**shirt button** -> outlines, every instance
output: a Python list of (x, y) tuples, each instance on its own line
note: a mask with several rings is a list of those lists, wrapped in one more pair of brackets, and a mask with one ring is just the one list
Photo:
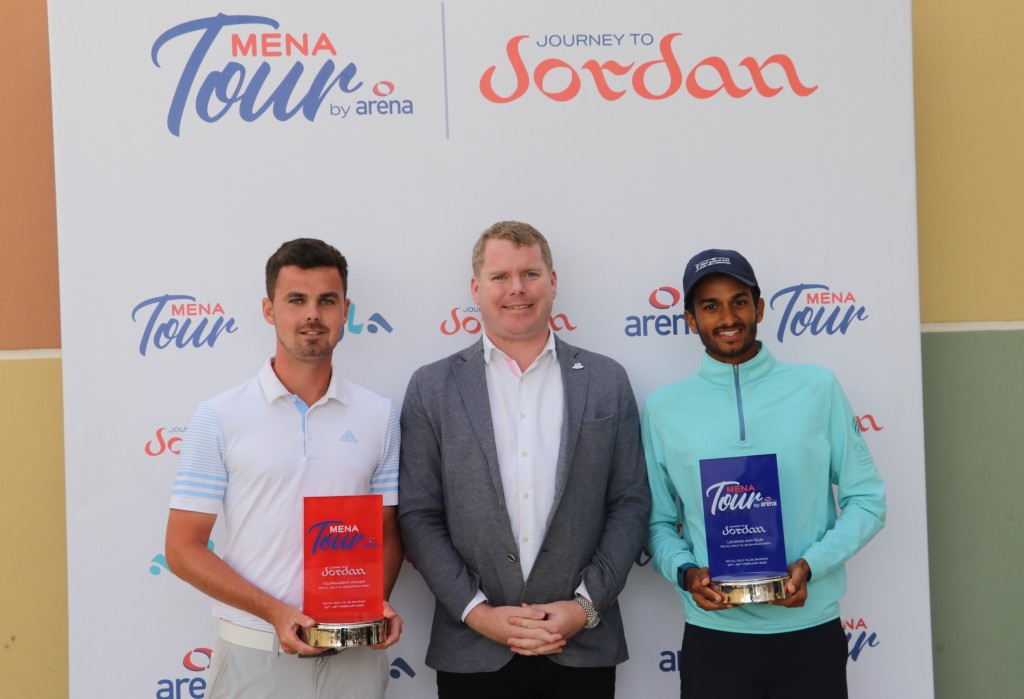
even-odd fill
[(529, 541), (529, 536), (527, 535), (523, 535), (522, 538), (522, 542), (524, 543), (528, 543)]
[(522, 457), (526, 457), (528, 456), (528, 452), (527, 451), (523, 451), (521, 454)]
[(519, 419), (526, 419), (526, 414), (524, 413), (520, 413), (519, 417), (521, 418)]
[(529, 499), (529, 492), (524, 492), (522, 496), (524, 500)]

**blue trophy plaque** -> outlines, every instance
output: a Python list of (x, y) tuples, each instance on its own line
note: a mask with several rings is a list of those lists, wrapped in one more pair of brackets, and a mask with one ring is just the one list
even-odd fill
[(700, 467), (709, 571), (713, 588), (725, 598), (725, 604), (740, 604), (767, 602), (785, 598), (788, 575), (776, 454), (758, 455), (700, 460)]

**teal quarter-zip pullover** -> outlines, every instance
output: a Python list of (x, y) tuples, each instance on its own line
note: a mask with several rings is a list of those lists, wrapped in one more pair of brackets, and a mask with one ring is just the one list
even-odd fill
[[(780, 363), (760, 344), (757, 356), (739, 366), (720, 362), (705, 354), (698, 374), (658, 389), (648, 398), (642, 421), (642, 433), (653, 500), (648, 547), (656, 570), (675, 585), (682, 599), (687, 623), (723, 631), (766, 634), (805, 629), (839, 617), (839, 601), (846, 587), (844, 563), (883, 528), (885, 515), (884, 486), (859, 428), (855, 414), (834, 374), (819, 366)], [(812, 572), (806, 604), (800, 609), (753, 603), (711, 613), (698, 608), (690, 594), (676, 585), (678, 567), (687, 564), (706, 566), (708, 561), (700, 471), (700, 460), (760, 454), (776, 454), (787, 564), (804, 557)]]

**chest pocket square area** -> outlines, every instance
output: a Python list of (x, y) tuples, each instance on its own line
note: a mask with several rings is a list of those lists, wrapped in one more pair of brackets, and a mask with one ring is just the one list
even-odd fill
[(585, 419), (581, 421), (581, 430), (599, 430), (608, 429), (614, 426), (615, 422), (615, 414), (595, 419)]

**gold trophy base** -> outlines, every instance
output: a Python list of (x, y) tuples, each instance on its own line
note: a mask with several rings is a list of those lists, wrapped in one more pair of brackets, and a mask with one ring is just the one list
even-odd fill
[(733, 605), (770, 602), (784, 599), (788, 597), (786, 583), (790, 580), (789, 576), (778, 576), (778, 577), (744, 580), (713, 580), (711, 585), (713, 589), (725, 598), (724, 603)]
[(319, 648), (330, 648), (339, 650), (347, 648), (367, 646), (378, 644), (385, 640), (387, 623), (385, 619), (375, 621), (352, 623), (322, 623), (305, 630), (306, 641), (308, 645)]

